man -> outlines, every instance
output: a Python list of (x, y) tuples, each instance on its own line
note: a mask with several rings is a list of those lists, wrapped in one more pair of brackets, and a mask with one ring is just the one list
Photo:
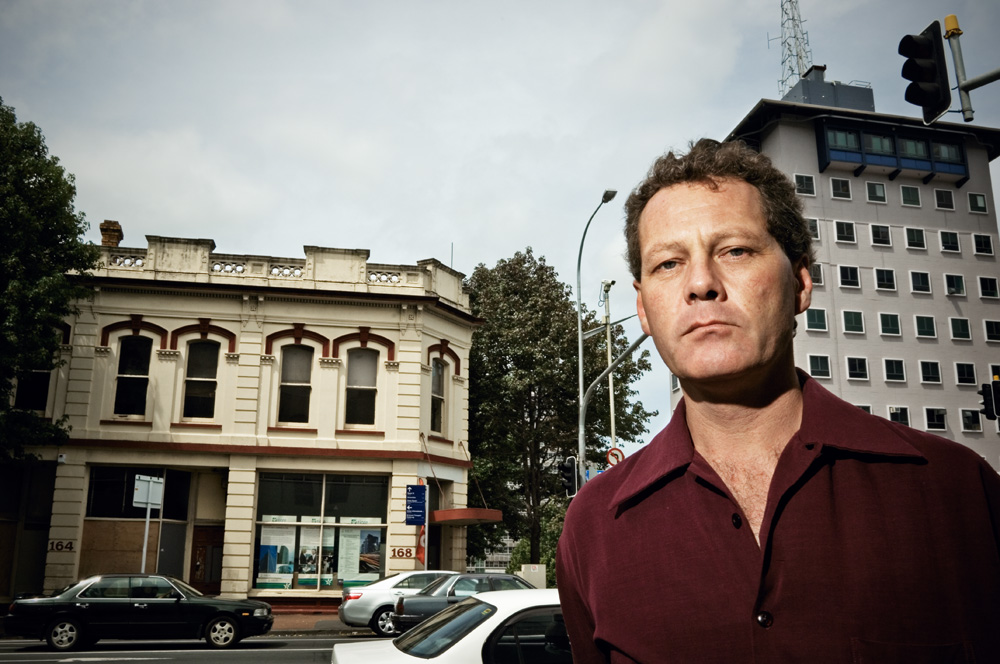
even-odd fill
[(626, 232), (641, 324), (685, 392), (667, 427), (645, 448), (586, 485), (569, 508), (557, 558), (559, 589), (575, 662), (1000, 662), (1000, 478), (985, 461), (964, 446), (870, 415), (837, 398), (793, 365), (794, 317), (809, 307), (812, 289), (810, 237), (792, 184), (763, 156), (740, 144), (701, 140), (685, 155), (660, 157), (626, 203)]

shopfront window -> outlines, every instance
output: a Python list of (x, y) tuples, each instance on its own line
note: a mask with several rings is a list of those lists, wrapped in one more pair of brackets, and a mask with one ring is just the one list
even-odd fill
[(257, 539), (255, 553), (254, 588), (261, 589), (331, 590), (377, 579), (384, 575), (385, 546), (388, 505), (388, 476), (281, 473), (262, 473), (259, 482)]

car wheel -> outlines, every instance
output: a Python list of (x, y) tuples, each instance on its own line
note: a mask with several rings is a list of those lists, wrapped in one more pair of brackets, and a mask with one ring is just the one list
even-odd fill
[(206, 627), (205, 636), (207, 644), (214, 648), (227, 648), (236, 644), (239, 640), (239, 628), (234, 619), (228, 616), (221, 616), (212, 620)]
[(370, 628), (380, 636), (387, 637), (394, 636), (397, 632), (391, 618), (392, 608), (387, 606), (378, 609), (373, 616), (369, 624)]
[(62, 618), (51, 623), (46, 631), (46, 640), (50, 648), (60, 651), (70, 651), (79, 648), (83, 642), (83, 635), (81, 627), (77, 620), (70, 618)]

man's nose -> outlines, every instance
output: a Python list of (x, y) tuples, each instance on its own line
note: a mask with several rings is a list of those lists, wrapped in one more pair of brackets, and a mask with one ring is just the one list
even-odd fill
[(708, 258), (691, 261), (687, 288), (689, 301), (706, 300), (714, 300), (720, 297), (723, 292), (721, 281), (718, 274), (716, 265)]

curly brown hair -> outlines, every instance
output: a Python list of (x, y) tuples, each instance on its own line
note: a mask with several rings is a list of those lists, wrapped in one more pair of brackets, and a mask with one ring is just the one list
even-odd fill
[(636, 280), (641, 280), (641, 259), (638, 230), (640, 217), (647, 203), (661, 189), (682, 183), (695, 182), (704, 184), (713, 190), (717, 189), (721, 180), (729, 179), (742, 180), (755, 187), (760, 194), (763, 215), (767, 221), (768, 231), (781, 245), (785, 253), (793, 263), (805, 255), (810, 266), (815, 258), (808, 226), (802, 214), (802, 204), (795, 192), (795, 187), (785, 174), (776, 168), (768, 157), (753, 150), (741, 141), (723, 142), (704, 138), (690, 144), (688, 154), (676, 155), (672, 151), (656, 159), (645, 178), (631, 193), (625, 204), (626, 217), (625, 230), (629, 268)]

